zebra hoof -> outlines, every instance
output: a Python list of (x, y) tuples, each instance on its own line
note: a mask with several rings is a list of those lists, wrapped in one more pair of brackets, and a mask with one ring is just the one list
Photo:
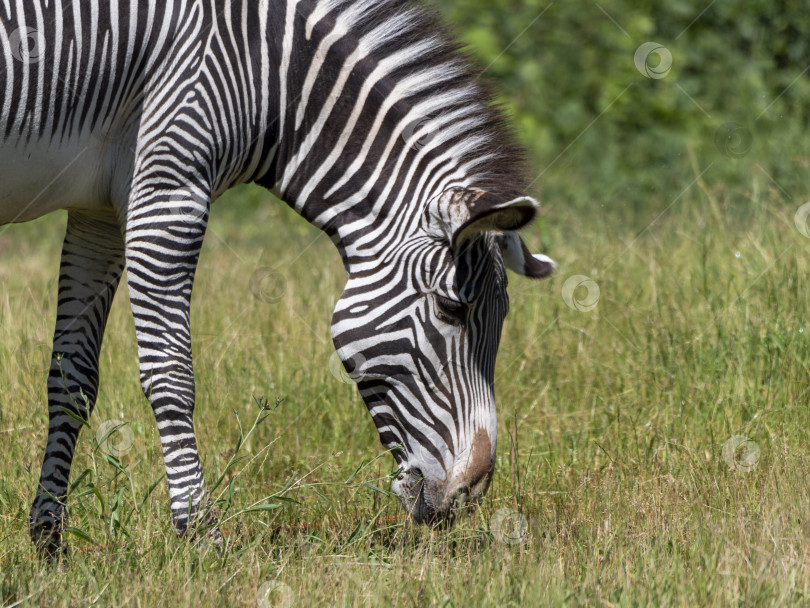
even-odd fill
[(221, 547), (224, 543), (223, 537), (218, 525), (218, 519), (209, 506), (204, 514), (199, 514), (196, 518), (192, 517), (192, 521), (185, 519), (174, 519), (173, 524), (174, 530), (178, 537), (182, 538), (184, 537), (196, 540), (196, 541)]
[(224, 546), (224, 538), (220, 530), (217, 526), (214, 526), (205, 533), (205, 539), (213, 545), (220, 547)]
[(67, 553), (62, 537), (62, 526), (54, 521), (39, 521), (30, 523), (29, 532), (37, 553), (40, 558), (50, 563), (59, 560), (60, 564), (64, 564), (64, 559)]
[(199, 551), (203, 551), (214, 550), (216, 555), (222, 550), (225, 544), (223, 536), (218, 527), (213, 524), (205, 525), (201, 524), (192, 532), (187, 532), (189, 543)]

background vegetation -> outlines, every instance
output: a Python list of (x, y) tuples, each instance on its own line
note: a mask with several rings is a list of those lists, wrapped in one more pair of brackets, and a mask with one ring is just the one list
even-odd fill
[[(138, 387), (136, 349), (125, 289), (117, 295), (102, 355), (102, 384), (96, 413), (80, 439), (70, 498), (70, 568), (62, 573), (34, 559), (25, 528), (46, 435), (45, 365), (55, 312), (57, 268), (64, 213), (0, 231), (0, 446), (0, 604), (6, 606), (303, 605), (804, 605), (810, 597), (809, 439), (808, 230), (796, 213), (808, 198), (807, 110), (808, 14), (801, 3), (653, 2), (557, 3), (443, 0), (439, 3), (500, 87), (533, 158), (546, 214), (523, 234), (535, 249), (545, 248), (561, 265), (555, 278), (540, 284), (511, 277), (511, 304), (498, 361), (499, 447), (495, 482), (482, 508), (444, 534), (410, 526), (388, 488), (392, 465), (353, 386), (335, 378), (328, 323), (345, 275), (330, 242), (266, 193), (247, 187), (230, 192), (215, 207), (196, 285), (192, 315), (198, 388), (197, 425), (207, 478), (216, 487), (228, 540), (223, 550), (175, 539), (168, 523), (168, 501), (156, 427)], [(673, 65), (663, 78), (646, 78), (633, 62), (637, 47), (653, 40), (670, 51)], [(587, 275), (598, 288), (598, 303), (590, 309), (584, 289), (562, 291), (572, 275)], [(111, 436), (120, 453), (103, 445), (108, 422), (125, 425)]]
[[(517, 5), (506, 0), (441, 0), (442, 8), (458, 26), (491, 77), (502, 87), (504, 103), (513, 110), (521, 136), (537, 160), (539, 187), (548, 203), (595, 211), (642, 228), (658, 208), (656, 200), (675, 196), (688, 182), (683, 177), (706, 170), (704, 183), (743, 196), (754, 178), (778, 189), (782, 201), (805, 189), (808, 164), (805, 133), (808, 120), (810, 38), (806, 36), (810, 23), (802, 2), (718, 2), (689, 0), (664, 3), (627, 1), (549, 3), (544, 0), (525, 0)], [(645, 42), (658, 42), (671, 56), (668, 72), (658, 52), (647, 56), (653, 78), (644, 77), (634, 63), (635, 50)]]

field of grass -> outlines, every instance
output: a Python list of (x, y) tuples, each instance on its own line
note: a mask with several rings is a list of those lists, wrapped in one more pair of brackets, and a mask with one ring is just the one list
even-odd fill
[[(523, 235), (537, 249), (547, 243), (560, 271), (546, 283), (510, 276), (511, 311), (506, 323), (496, 373), (500, 436), (496, 475), (483, 507), (445, 533), (412, 526), (388, 490), (393, 466), (353, 385), (339, 381), (328, 326), (345, 274), (330, 241), (269, 195), (250, 187), (228, 193), (215, 207), (197, 277), (192, 312), (197, 383), (196, 425), (209, 487), (216, 485), (226, 542), (224, 549), (175, 538), (169, 523), (169, 506), (156, 427), (138, 385), (136, 348), (125, 288), (119, 291), (106, 332), (98, 406), (80, 439), (72, 474), (68, 568), (63, 572), (36, 560), (26, 530), (46, 435), (45, 363), (52, 329), (63, 213), (0, 232), (0, 605), (61, 606), (110, 605), (335, 606), (602, 605), (756, 605), (810, 602), (810, 469), (808, 240), (794, 225), (799, 199), (788, 200), (757, 174), (744, 191), (713, 190), (688, 174), (672, 195), (651, 195), (649, 215), (627, 224), (612, 220), (608, 200), (601, 213), (551, 200), (541, 221)], [(111, 424), (126, 424), (99, 448)], [(592, 279), (572, 290), (573, 274)]]

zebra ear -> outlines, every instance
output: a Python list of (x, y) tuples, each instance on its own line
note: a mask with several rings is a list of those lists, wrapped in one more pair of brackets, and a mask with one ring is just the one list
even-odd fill
[(557, 264), (550, 258), (542, 254), (531, 254), (523, 241), (516, 232), (506, 232), (498, 235), (497, 240), (502, 252), (505, 265), (518, 274), (532, 278), (545, 278), (551, 275)]
[(464, 240), (478, 233), (488, 231), (511, 231), (521, 228), (534, 218), (539, 203), (530, 197), (521, 197), (505, 202), (485, 191), (478, 189), (450, 188), (431, 201), (427, 210), (429, 231), (436, 236), (446, 238), (454, 249), (459, 247)]

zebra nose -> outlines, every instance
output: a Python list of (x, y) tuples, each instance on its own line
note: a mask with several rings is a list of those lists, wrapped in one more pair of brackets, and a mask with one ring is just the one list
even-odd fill
[(488, 432), (480, 427), (473, 437), (468, 457), (459, 464), (460, 472), (446, 490), (446, 502), (452, 507), (462, 507), (468, 500), (482, 497), (488, 489), (494, 469), (493, 446)]

